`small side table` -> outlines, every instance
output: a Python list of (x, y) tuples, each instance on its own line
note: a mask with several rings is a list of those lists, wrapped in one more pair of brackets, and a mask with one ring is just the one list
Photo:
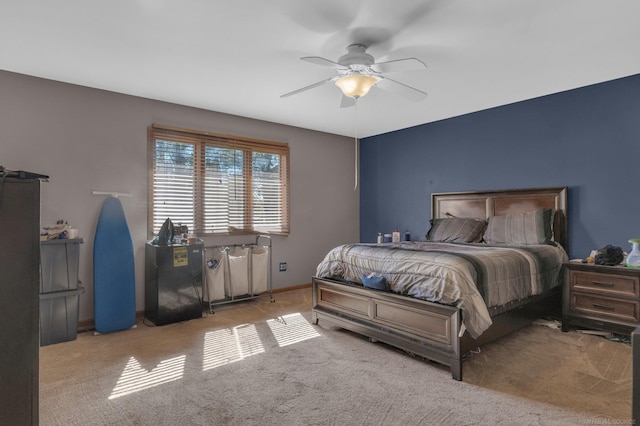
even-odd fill
[(627, 335), (640, 325), (640, 269), (628, 268), (624, 266), (604, 266), (571, 261), (565, 264), (562, 305), (562, 331), (568, 331), (571, 326), (575, 326)]

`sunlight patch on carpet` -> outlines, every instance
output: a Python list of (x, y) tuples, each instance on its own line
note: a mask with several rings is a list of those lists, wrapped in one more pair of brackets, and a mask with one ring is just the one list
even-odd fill
[(150, 371), (142, 367), (139, 361), (134, 357), (130, 358), (113, 390), (109, 398), (110, 400), (136, 392), (147, 389), (166, 383), (180, 379), (183, 377), (186, 355), (168, 359), (163, 361)]
[(257, 354), (266, 352), (254, 324), (244, 324), (228, 329), (224, 329), (212, 331), (205, 334), (203, 361), (203, 371), (232, 363)]
[(286, 346), (307, 340), (317, 337), (320, 337), (320, 335), (307, 320), (303, 317), (301, 313), (295, 313), (282, 316), (275, 319), (268, 320), (267, 323), (270, 328), (272, 333), (280, 347)]

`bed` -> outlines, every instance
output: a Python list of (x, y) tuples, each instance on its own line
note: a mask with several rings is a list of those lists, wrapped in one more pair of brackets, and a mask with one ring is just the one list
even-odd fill
[(428, 241), (419, 241), (378, 244), (345, 244), (331, 250), (319, 265), (313, 278), (312, 319), (315, 324), (325, 321), (430, 360), (449, 366), (453, 379), (462, 380), (462, 360), (475, 348), (521, 328), (537, 318), (559, 314), (562, 264), (567, 261), (567, 187), (447, 193), (433, 193), (431, 199), (431, 227)]

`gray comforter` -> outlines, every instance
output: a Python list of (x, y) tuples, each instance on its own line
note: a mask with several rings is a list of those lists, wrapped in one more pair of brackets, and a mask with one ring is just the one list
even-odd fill
[(489, 246), (485, 244), (468, 244), (421, 242), (404, 242), (387, 244), (350, 244), (339, 246), (330, 251), (318, 266), (316, 276), (343, 280), (362, 284), (362, 275), (374, 273), (385, 277), (392, 292), (424, 300), (456, 306), (461, 309), (464, 325), (473, 337), (477, 337), (492, 324), (487, 307), (499, 306), (534, 295), (541, 294), (560, 283), (562, 263), (567, 261), (567, 254), (561, 247), (550, 245), (506, 246)]

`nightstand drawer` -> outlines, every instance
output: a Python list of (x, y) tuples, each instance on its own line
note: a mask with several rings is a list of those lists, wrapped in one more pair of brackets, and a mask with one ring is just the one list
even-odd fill
[(572, 293), (570, 303), (570, 310), (577, 313), (591, 315), (595, 315), (603, 319), (608, 318), (613, 320), (636, 324), (640, 323), (640, 302), (636, 300), (628, 300), (594, 296), (588, 294)]
[(570, 278), (571, 291), (577, 291), (595, 293), (616, 297), (634, 297), (636, 298), (640, 296), (640, 277), (634, 276), (617, 275), (591, 272), (575, 271), (571, 271)]

